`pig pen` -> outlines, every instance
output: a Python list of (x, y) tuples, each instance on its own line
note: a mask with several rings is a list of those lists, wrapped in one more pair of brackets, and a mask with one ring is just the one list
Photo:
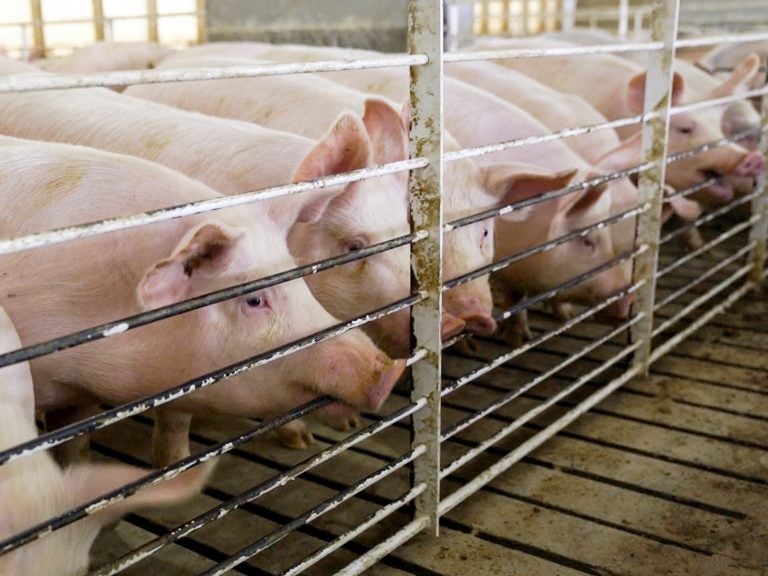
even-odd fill
[[(325, 185), (410, 169), (413, 225), (409, 235), (319, 264), (321, 270), (408, 243), (412, 246), (413, 294), (409, 298), (322, 333), (181, 383), (177, 389), (117, 407), (105, 406), (103, 413), (0, 453), (0, 465), (93, 431), (92, 448), (99, 458), (147, 467), (153, 407), (228, 377), (233, 371), (263, 363), (382, 315), (410, 306), (414, 318), (410, 389), (396, 389), (379, 415), (363, 414), (363, 428), (344, 433), (313, 423), (316, 443), (307, 451), (286, 450), (267, 432), (328, 402), (321, 398), (270, 422), (221, 417), (195, 418), (192, 431), (193, 456), (117, 492), (117, 498), (218, 455), (218, 469), (202, 494), (185, 507), (132, 514), (102, 534), (93, 549), (92, 575), (133, 574), (205, 575), (226, 574), (461, 574), (765, 574), (768, 568), (765, 545), (768, 504), (766, 306), (762, 293), (768, 220), (763, 177), (753, 192), (704, 213), (693, 223), (661, 229), (661, 192), (665, 166), (666, 115), (684, 111), (669, 104), (670, 56), (675, 48), (713, 45), (727, 40), (768, 39), (764, 33), (675, 40), (679, 2), (660, 0), (654, 4), (651, 42), (568, 49), (573, 56), (599, 52), (645, 50), (652, 54), (643, 117), (644, 159), (635, 169), (642, 197), (638, 207), (593, 226), (609, 226), (624, 218), (639, 217), (635, 249), (585, 275), (593, 275), (618, 261), (634, 261), (633, 284), (592, 308), (577, 308), (575, 318), (559, 323), (544, 308), (543, 301), (585, 277), (496, 312), (498, 321), (529, 308), (533, 339), (515, 350), (498, 337), (474, 338), (476, 352), (456, 351), (465, 335), (440, 343), (441, 292), (504, 265), (499, 263), (454, 279), (441, 278), (442, 235), (478, 219), (495, 217), (507, 207), (448, 223), (441, 213), (442, 164), (487, 153), (486, 147), (441, 154), (441, 63), (484, 58), (544, 57), (557, 51), (442, 52), (442, 5), (436, 0), (410, 0), (409, 55), (370, 60), (264, 65), (218, 70), (158, 70), (0, 79), (0, 93), (390, 66), (412, 66), (411, 161), (268, 190), (269, 195), (308, 194)], [(318, 271), (309, 267), (72, 334), (0, 355), (0, 367), (101, 339), (219, 300)], [(24, 237), (0, 239), (0, 256), (257, 199), (252, 194)], [(0, 542), (2, 555), (96, 510), (108, 502), (94, 501)], [(593, 320), (596, 313), (630, 293), (637, 294), (631, 318), (610, 326)], [(701, 228), (705, 243), (691, 252), (679, 240), (693, 226)], [(534, 250), (543, 250), (588, 232), (580, 229)], [(616, 121), (551, 136), (561, 137), (618, 125)], [(762, 127), (766, 126), (765, 88), (750, 93), (763, 99)], [(531, 144), (534, 138), (500, 144), (509, 147)]]

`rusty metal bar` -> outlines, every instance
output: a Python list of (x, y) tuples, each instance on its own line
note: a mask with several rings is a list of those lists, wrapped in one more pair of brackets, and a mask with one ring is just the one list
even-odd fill
[(146, 0), (147, 20), (147, 24), (148, 40), (151, 42), (157, 42), (159, 38), (158, 29), (158, 19), (157, 0)]
[(45, 42), (44, 25), (42, 5), (42, 0), (30, 0), (30, 4), (33, 32), (33, 42), (36, 53), (41, 57), (45, 56), (46, 49)]
[(103, 4), (103, 0), (92, 0), (93, 21), (95, 33), (95, 39), (102, 42), (105, 38), (105, 26)]
[(438, 518), (440, 451), (439, 441), (440, 425), (441, 332), (442, 298), (442, 263), (443, 247), (442, 180), (443, 70), (442, 66), (443, 46), (443, 0), (409, 0), (409, 53), (424, 54), (429, 58), (425, 66), (411, 66), (410, 100), (411, 104), (410, 156), (429, 159), (429, 166), (410, 174), (412, 232), (416, 233), (426, 231), (429, 235), (427, 239), (412, 247), (411, 264), (417, 290), (427, 295), (426, 299), (412, 307), (413, 334), (417, 346), (427, 351), (427, 357), (412, 368), (413, 383), (412, 401), (427, 398), (427, 407), (413, 416), (413, 447), (423, 445), (427, 452), (414, 462), (414, 484), (425, 484), (426, 489), (416, 500), (416, 517), (428, 519), (435, 536), (439, 530)]
[(197, 12), (196, 16), (197, 22), (197, 39), (198, 43), (202, 43), (207, 42), (208, 29), (207, 24), (207, 13), (206, 0), (196, 0), (196, 4)]
[(633, 282), (643, 281), (644, 285), (638, 290), (635, 310), (642, 315), (642, 320), (632, 327), (631, 338), (637, 349), (632, 366), (642, 373), (648, 373), (652, 343), (653, 315), (656, 283), (655, 279), (658, 267), (659, 244), (666, 164), (667, 139), (669, 127), (669, 111), (671, 100), (672, 63), (674, 56), (674, 45), (677, 33), (679, 2), (675, 0), (656, 0), (652, 15), (652, 40), (663, 45), (663, 50), (649, 53), (649, 63), (645, 91), (644, 114), (653, 112), (659, 114), (642, 126), (643, 160), (654, 164), (651, 169), (640, 174), (638, 184), (639, 202), (650, 204), (650, 209), (638, 217), (636, 241), (651, 248), (634, 260)]

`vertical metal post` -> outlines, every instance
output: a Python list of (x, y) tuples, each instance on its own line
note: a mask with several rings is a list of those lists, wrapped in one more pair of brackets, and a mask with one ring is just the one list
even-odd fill
[(669, 120), (668, 111), (671, 103), (672, 71), (678, 20), (679, 0), (656, 0), (651, 17), (652, 40), (663, 42), (663, 50), (650, 52), (645, 88), (644, 113), (658, 112), (660, 116), (644, 123), (642, 129), (643, 162), (652, 162), (652, 168), (641, 173), (638, 182), (640, 204), (649, 203), (651, 208), (637, 219), (637, 242), (647, 246), (647, 250), (636, 257), (634, 264), (634, 281), (646, 282), (637, 292), (636, 312), (644, 314), (643, 318), (635, 324), (632, 330), (632, 341), (641, 343), (633, 359), (634, 365), (640, 365), (645, 374), (649, 370), (652, 337), (656, 282), (655, 278), (657, 273), (663, 190), (665, 176), (667, 141)]
[[(749, 281), (759, 287), (762, 283), (762, 277), (765, 267), (765, 261), (767, 253), (768, 231), (768, 191), (766, 187), (768, 179), (764, 170), (759, 177), (757, 183), (760, 193), (751, 203), (751, 213), (758, 215), (759, 219), (753, 225), (750, 230), (750, 240), (756, 244), (750, 256), (752, 263), (752, 269), (749, 276)], [(768, 95), (763, 95), (761, 102), (761, 132), (759, 136), (759, 150), (768, 161), (768, 136), (766, 132), (768, 128)], [(765, 77), (768, 85), (768, 70)], [(767, 66), (764, 60), (761, 65)]]
[(489, 25), (490, 15), (489, 0), (480, 0), (479, 4), (480, 10), (480, 28), (479, 32), (481, 35), (485, 35), (489, 34)]
[(146, 0), (147, 10), (148, 41), (153, 42), (157, 42), (159, 37), (158, 30), (158, 19), (157, 0)]
[(103, 41), (105, 38), (105, 26), (104, 21), (103, 0), (92, 0), (93, 12), (93, 18), (95, 30), (95, 37), (97, 41)]
[(503, 0), (502, 4), (501, 17), (501, 33), (505, 34), (509, 33), (510, 29), (510, 21), (511, 15), (510, 6), (511, 0)]
[(411, 66), (410, 100), (411, 104), (410, 157), (426, 157), (430, 163), (423, 169), (414, 171), (410, 177), (411, 209), (412, 227), (414, 231), (426, 230), (430, 236), (412, 246), (411, 265), (417, 290), (426, 294), (428, 298), (412, 307), (413, 327), (416, 346), (426, 349), (427, 356), (413, 366), (413, 399), (427, 398), (427, 406), (413, 417), (414, 432), (413, 446), (424, 445), (427, 450), (414, 464), (414, 483), (425, 483), (427, 489), (416, 499), (416, 514), (430, 518), (436, 536), (439, 529), (438, 507), (440, 488), (440, 429), (441, 339), (440, 330), (442, 307), (441, 287), (442, 281), (442, 231), (443, 225), (442, 202), (442, 93), (443, 9), (442, 0), (409, 0), (409, 51), (413, 54), (426, 54), (430, 60), (425, 66)]
[(617, 34), (619, 38), (625, 39), (627, 35), (628, 30), (629, 8), (629, 0), (620, 0), (619, 5), (619, 12), (618, 27)]
[(197, 18), (197, 37), (198, 43), (203, 43), (207, 41), (207, 19), (206, 0), (197, 0), (196, 4)]
[(45, 44), (44, 29), (42, 5), (42, 0), (30, 0), (30, 4), (32, 20), (34, 52), (36, 57), (45, 57)]
[(562, 7), (562, 30), (567, 32), (573, 30), (575, 23), (576, 0), (563, 0)]

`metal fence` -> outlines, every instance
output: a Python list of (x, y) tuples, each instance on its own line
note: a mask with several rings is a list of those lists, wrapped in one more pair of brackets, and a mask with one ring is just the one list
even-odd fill
[[(652, 8), (651, 42), (548, 50), (504, 50), (489, 52), (445, 53), (443, 49), (443, 8), (441, 0), (410, 0), (409, 55), (293, 64), (263, 64), (222, 69), (162, 69), (93, 74), (7, 77), (0, 79), (0, 93), (245, 77), (401, 66), (410, 66), (412, 118), (410, 160), (339, 175), (21, 237), (0, 239), (0, 256), (79, 239), (292, 194), (311, 194), (321, 188), (410, 170), (411, 234), (354, 252), (81, 331), (0, 355), (0, 368), (103, 339), (192, 310), (410, 244), (414, 289), (410, 297), (355, 319), (178, 384), (175, 388), (121, 405), (0, 453), (1, 465), (131, 419), (156, 407), (409, 306), (412, 313), (411, 394), (397, 398), (389, 415), (367, 418), (370, 424), (237, 494), (219, 494), (219, 504), (94, 569), (91, 575), (116, 575), (213, 524), (235, 511), (269, 499), (280, 488), (316, 472), (328, 461), (342, 462), (351, 450), (394, 429), (411, 434), (407, 448), (377, 456), (386, 463), (349, 485), (325, 481), (334, 494), (291, 518), (275, 516), (278, 527), (234, 552), (210, 556), (201, 574), (208, 576), (239, 570), (249, 560), (347, 502), (357, 503), (364, 496), (376, 507), (353, 527), (323, 535), (323, 545), (295, 556), (281, 574), (299, 574), (344, 548), (357, 556), (336, 573), (346, 575), (359, 574), (421, 531), (439, 532), (440, 518), (548, 440), (633, 377), (647, 373), (652, 362), (764, 280), (768, 210), (763, 177), (755, 191), (703, 216), (687, 227), (702, 226), (747, 205), (751, 214), (741, 223), (730, 225), (694, 252), (663, 263), (660, 254), (685, 228), (668, 232), (661, 229), (662, 194), (666, 165), (679, 159), (665, 154), (670, 115), (758, 95), (763, 98), (762, 129), (768, 127), (765, 87), (740, 96), (684, 106), (670, 106), (672, 57), (676, 48), (717, 44), (733, 37), (713, 37), (676, 41), (679, 5), (675, 0), (658, 0)], [(446, 223), (442, 209), (443, 165), (499, 150), (642, 122), (643, 162), (620, 175), (637, 174), (640, 196), (637, 208), (458, 278), (444, 279), (442, 272), (443, 237), (456, 228), (584, 188), (589, 182), (537, 198)], [(459, 151), (443, 152), (443, 64), (462, 61), (569, 56), (622, 51), (648, 51), (649, 65), (642, 116), (552, 134)], [(622, 261), (634, 261), (632, 285), (562, 324), (551, 325), (521, 347), (493, 355), (464, 374), (446, 376), (444, 353), (465, 335), (441, 343), (442, 294), (450, 288), (587, 233), (637, 215), (637, 240), (631, 251), (544, 294), (529, 297), (495, 316), (500, 322)], [(630, 292), (638, 295), (631, 318), (590, 337), (588, 342), (522, 384), (501, 391), (495, 399), (449, 419), (441, 414), (463, 390), (505, 364), (562, 335)], [(94, 513), (146, 487), (171, 478), (210, 459), (242, 450), (247, 442), (332, 402), (321, 397), (276, 419), (257, 424), (233, 437), (213, 438), (195, 454), (112, 493), (73, 509), (0, 542), (0, 554), (5, 554)], [(600, 362), (575, 376), (566, 376), (566, 384), (534, 405), (498, 419), (503, 425), (465, 437), (465, 431), (510, 407), (511, 403), (599, 349), (605, 351)], [(694, 259), (746, 234), (748, 239), (705, 274), (659, 296), (659, 282)], [(512, 449), (498, 449), (499, 443), (516, 435), (539, 416), (556, 407), (562, 411), (552, 421), (517, 441)], [(408, 482), (396, 497), (377, 497), (371, 489), (397, 474)], [(370, 542), (350, 548), (367, 530), (386, 525)], [(455, 476), (458, 470), (487, 456), (469, 477)], [(768, 33), (734, 39), (768, 39)], [(760, 138), (762, 153), (768, 151), (765, 138)], [(697, 283), (702, 289), (689, 299)]]

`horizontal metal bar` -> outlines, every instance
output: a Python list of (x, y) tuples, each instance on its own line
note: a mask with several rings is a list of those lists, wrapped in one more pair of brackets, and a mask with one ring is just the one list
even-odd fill
[(0, 452), (0, 465), (30, 454), (57, 446), (68, 440), (102, 428), (161, 405), (252, 369), (329, 339), (374, 320), (408, 307), (426, 296), (418, 294), (407, 298), (350, 321), (337, 324), (322, 331), (249, 358), (242, 361), (191, 380), (168, 390), (133, 401), (48, 433), (9, 449)]
[(695, 38), (678, 39), (675, 43), (675, 48), (683, 48), (709, 46), (726, 43), (743, 43), (757, 41), (763, 41), (768, 40), (768, 33), (764, 32), (753, 32), (755, 33), (732, 34), (728, 34)]
[[(584, 319), (617, 300), (630, 291), (622, 291), (621, 295), (615, 296), (583, 313), (576, 318), (540, 336), (523, 346), (509, 353), (505, 354), (459, 378), (455, 382), (461, 382), (462, 386), (489, 372), (528, 350), (562, 333)], [(444, 442), (486, 416), (499, 409), (518, 397), (540, 384), (545, 378), (537, 377), (517, 389), (510, 391), (495, 402), (457, 422), (441, 434), (441, 442)], [(574, 355), (569, 357), (555, 368), (555, 372), (550, 372), (550, 376), (566, 367), (605, 343), (601, 341), (597, 343), (594, 342)], [(454, 386), (452, 392), (460, 386)]]
[(692, 222), (688, 222), (674, 230), (667, 233), (660, 238), (659, 243), (661, 245), (666, 243), (692, 229), (707, 223), (729, 212), (742, 205), (749, 203), (755, 197), (759, 195), (759, 191), (755, 191), (747, 195), (740, 197), (717, 209), (706, 213)]
[(443, 283), (442, 291), (447, 291), (493, 272), (496, 272), (514, 263), (536, 254), (540, 253), (583, 236), (594, 230), (598, 230), (629, 218), (634, 217), (648, 209), (648, 206), (638, 206), (606, 219), (573, 231), (569, 233), (506, 258), (461, 275)]
[(357, 576), (375, 564), (384, 557), (427, 528), (430, 524), (430, 518), (427, 516), (420, 516), (415, 519), (401, 528), (394, 534), (335, 573), (335, 576)]
[[(669, 352), (681, 342), (728, 308), (756, 286), (749, 281), (734, 291), (721, 302), (706, 312), (688, 326), (680, 330), (668, 340), (654, 349), (650, 358), (651, 363), (656, 361)], [(766, 274), (762, 277), (765, 279)]]
[[(397, 422), (409, 416), (426, 405), (426, 399), (403, 407), (395, 412), (307, 459), (283, 473), (273, 477), (211, 509), (169, 532), (139, 547), (119, 559), (92, 572), (88, 576), (112, 576), (139, 562), (165, 547), (223, 517), (230, 512), (262, 496), (326, 462), (332, 458), (376, 434)], [(228, 451), (243, 443), (239, 442), (229, 447), (229, 442), (225, 441), (218, 445), (228, 445)]]
[(378, 58), (333, 60), (298, 63), (269, 63), (240, 66), (134, 70), (99, 73), (67, 74), (54, 74), (50, 73), (14, 75), (0, 78), (0, 94), (36, 91), (94, 87), (107, 87), (176, 82), (241, 78), (338, 71), (345, 70), (361, 70), (402, 66), (416, 66), (426, 64), (428, 60), (424, 54), (397, 55)]
[(670, 194), (665, 194), (664, 202), (668, 202), (679, 197), (686, 197), (717, 183), (718, 179), (716, 178), (712, 178), (702, 182)]
[(713, 141), (685, 150), (674, 153), (667, 156), (666, 161), (667, 164), (680, 160), (684, 158), (691, 157), (708, 150), (716, 148), (723, 145), (735, 142), (745, 137), (760, 133), (760, 129), (751, 128), (737, 134)]
[(605, 129), (610, 129), (637, 124), (651, 119), (659, 115), (654, 112), (630, 117), (584, 127), (570, 128), (556, 132), (513, 139), (508, 141), (446, 152), (443, 160), (447, 162), (491, 154), (511, 149), (573, 137)]
[(471, 52), (449, 52), (444, 55), (444, 63), (484, 60), (534, 58), (601, 54), (624, 53), (657, 50), (663, 48), (663, 42), (646, 42), (644, 43), (626, 43), (584, 46), (576, 46), (534, 49), (515, 49), (487, 50)]
[(763, 87), (729, 96), (718, 98), (703, 100), (682, 105), (674, 106), (669, 109), (669, 114), (674, 115), (699, 109), (704, 108), (733, 103), (739, 101), (744, 101), (753, 97), (759, 97), (768, 94), (768, 86)]
[[(440, 470), (440, 478), (443, 479), (481, 454), (516, 430), (592, 380), (601, 373), (636, 350), (642, 344), (638, 342), (627, 346), (612, 357), (556, 394), (519, 417), (492, 436), (452, 461)], [(602, 337), (599, 342), (603, 344), (618, 334), (634, 325), (643, 315), (639, 314)], [(550, 377), (559, 370), (553, 368), (535, 379), (540, 382)]]
[(665, 275), (729, 239), (739, 233), (747, 229), (761, 218), (757, 215), (753, 215), (750, 219), (739, 224), (731, 228), (716, 238), (706, 243), (697, 249), (687, 253), (670, 264), (659, 270), (656, 275), (657, 280)]
[(422, 483), (415, 486), (410, 491), (400, 498), (383, 506), (356, 527), (346, 532), (335, 539), (326, 546), (310, 555), (301, 562), (288, 570), (281, 573), (281, 576), (296, 576), (337, 550), (342, 546), (357, 536), (383, 520), (390, 515), (412, 501), (418, 496), (423, 493), (426, 488), (426, 484)]
[(53, 245), (69, 241), (171, 220), (183, 217), (239, 206), (258, 201), (262, 201), (341, 185), (390, 174), (402, 172), (427, 166), (429, 161), (424, 158), (415, 158), (307, 181), (272, 187), (240, 194), (219, 197), (186, 204), (69, 227), (37, 233), (11, 239), (0, 239), (0, 254), (7, 254), (40, 247)]
[(655, 337), (668, 329), (694, 310), (716, 296), (721, 292), (747, 275), (751, 271), (752, 265), (746, 264), (734, 272), (728, 277), (704, 294), (695, 299), (676, 314), (668, 319), (653, 330), (653, 337)]
[(277, 530), (238, 551), (219, 563), (201, 573), (200, 576), (219, 576), (240, 565), (270, 546), (280, 541), (301, 526), (306, 525), (342, 504), (348, 501), (356, 495), (395, 472), (424, 454), (426, 450), (425, 445), (419, 445), (408, 453), (394, 460), (355, 484), (340, 491), (332, 497), (328, 498), (312, 509), (298, 516), (285, 524)]
[(461, 387), (492, 371), (492, 370), (537, 346), (564, 332), (589, 317), (638, 289), (643, 285), (642, 281), (612, 295), (602, 302), (581, 312), (569, 320), (559, 325), (554, 329), (539, 335), (515, 349), (496, 358), (490, 362), (475, 369), (443, 386), (441, 392), (441, 397), (444, 397)]
[(624, 170), (602, 175), (570, 185), (562, 189), (544, 193), (528, 199), (512, 203), (499, 207), (490, 209), (468, 216), (457, 219), (445, 224), (443, 228), (444, 233), (487, 219), (508, 214), (552, 199), (561, 197), (574, 192), (636, 174), (648, 169), (650, 165), (639, 165)]
[(46, 355), (87, 343), (122, 334), (130, 330), (197, 309), (282, 283), (300, 278), (412, 243), (425, 237), (424, 233), (416, 232), (345, 254), (320, 261), (239, 285), (213, 292), (115, 321), (93, 327), (9, 352), (0, 355), (0, 368), (20, 362), (27, 361)]
[[(630, 379), (639, 373), (643, 367), (639, 365), (635, 365), (622, 375), (597, 391), (545, 428), (527, 440), (511, 451), (504, 457), (455, 491), (441, 501), (439, 511), (440, 515), (445, 515), (467, 498), (507, 470), (514, 464), (548, 440), (607, 397)], [(593, 375), (588, 375), (590, 380)]]
[(735, 261), (744, 256), (756, 246), (756, 242), (750, 242), (735, 253), (728, 257), (720, 261), (716, 264), (700, 274), (684, 286), (673, 292), (655, 303), (653, 308), (654, 312), (667, 305), (684, 294), (688, 292), (695, 286), (700, 284)]

